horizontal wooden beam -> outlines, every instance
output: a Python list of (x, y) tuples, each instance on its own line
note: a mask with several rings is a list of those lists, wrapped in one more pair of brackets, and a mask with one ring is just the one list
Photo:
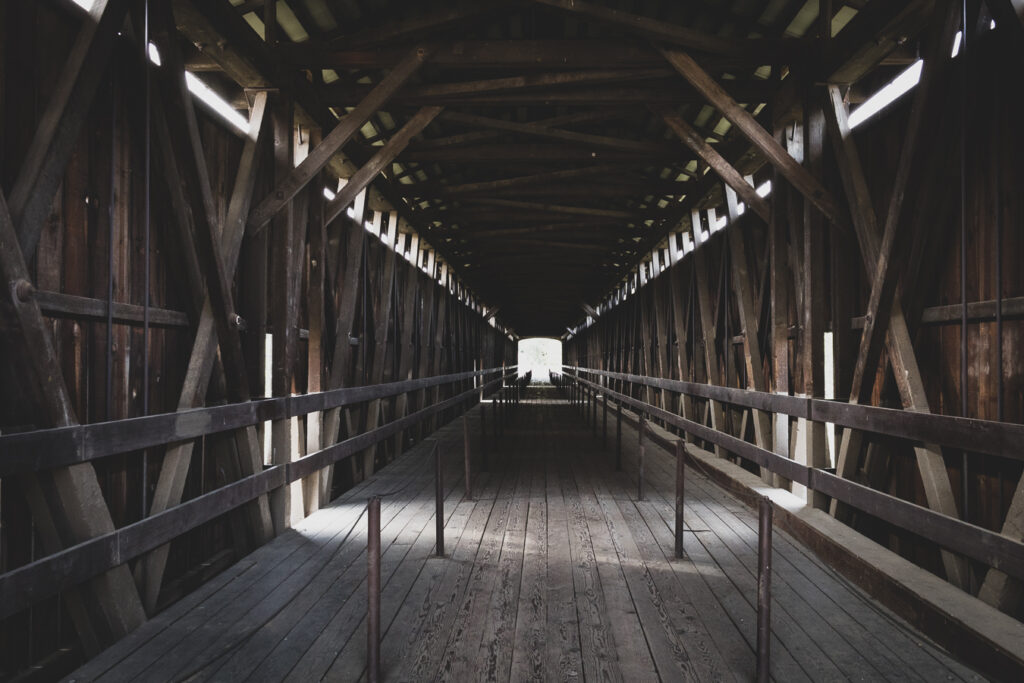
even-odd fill
[(627, 211), (588, 207), (504, 199), (468, 197), (462, 200), (466, 204), (474, 204), (497, 207), (507, 209), (522, 209), (561, 214), (590, 216), (604, 218), (620, 219), (626, 221), (632, 221), (643, 220), (652, 216), (656, 216), (662, 212)]
[(617, 162), (636, 164), (644, 162), (649, 166), (659, 162), (677, 161), (684, 164), (688, 159), (681, 157), (678, 151), (670, 149), (655, 153), (641, 153), (589, 148), (585, 146), (518, 144), (490, 144), (444, 149), (408, 149), (398, 156), (401, 160), (423, 162), (454, 162), (477, 165), (499, 165), (503, 162), (516, 161), (565, 161), (598, 163)]
[(404, 93), (411, 96), (434, 97), (513, 91), (529, 88), (548, 87), (562, 87), (581, 84), (602, 84), (624, 82), (633, 82), (670, 77), (674, 74), (669, 68), (649, 68), (647, 69), (612, 69), (563, 71), (537, 74), (531, 73), (509, 77), (456, 82), (425, 84), (406, 88)]
[(271, 467), (188, 501), (170, 509), (88, 540), (75, 546), (0, 575), (0, 619), (8, 617), (47, 597), (68, 589), (170, 542), (174, 539), (271, 491), (302, 479), (322, 469), (362, 452), (368, 447), (386, 440), (431, 416), (473, 400), (481, 390), (490, 390), (515, 377), (514, 367), (483, 371), (487, 374), (512, 371), (485, 384), (459, 393), (452, 397), (313, 453), (292, 462)]
[[(925, 308), (922, 312), (921, 323), (925, 325), (934, 325), (950, 323), (960, 324), (962, 307), (959, 303)], [(977, 323), (995, 321), (997, 316), (997, 303), (994, 299), (977, 302), (969, 302), (967, 316), (969, 322)], [(1024, 317), (1024, 297), (1010, 297), (1002, 301), (1002, 316), (1006, 318), (1019, 319)], [(858, 330), (863, 329), (865, 324), (864, 315), (851, 319), (851, 329)]]
[(302, 416), (308, 413), (357, 404), (496, 373), (500, 368), (485, 369), (383, 384), (344, 388), (311, 394), (265, 399), (106, 422), (0, 435), (0, 446), (6, 457), (0, 461), (0, 476), (9, 476), (27, 472), (38, 472), (124, 453), (128, 453), (239, 429), (269, 421)]
[(569, 13), (582, 15), (645, 37), (690, 50), (733, 57), (742, 56), (755, 60), (761, 60), (758, 64), (789, 64), (806, 61), (816, 55), (816, 41), (806, 39), (740, 38), (723, 37), (711, 32), (699, 30), (602, 6), (586, 0), (533, 0), (537, 3), (561, 9)]
[(661, 420), (701, 439), (720, 445), (727, 450), (770, 470), (789, 480), (842, 501), (948, 549), (965, 555), (1019, 577), (1024, 577), (1024, 544), (978, 526), (944, 515), (854, 482), (840, 478), (826, 471), (803, 465), (734, 436), (711, 428), (650, 404), (578, 377), (574, 371), (615, 378), (624, 377), (618, 373), (571, 368), (564, 373), (571, 379), (596, 389), (618, 402), (635, 407), (651, 418)]
[[(39, 290), (33, 294), (42, 312), (47, 316), (97, 321), (106, 321), (108, 314), (108, 303), (103, 300), (66, 294), (57, 292)], [(154, 307), (149, 307), (148, 313), (149, 323), (157, 327), (189, 327), (190, 323), (188, 315), (183, 312)], [(117, 324), (142, 324), (146, 317), (146, 307), (138, 305), (115, 302), (109, 307), (113, 322)]]
[[(469, 40), (433, 45), (432, 66), (448, 69), (519, 69), (523, 70), (618, 69), (656, 68), (664, 67), (664, 60), (648, 47), (633, 40), (612, 39), (497, 40)], [(388, 69), (398, 63), (408, 51), (405, 47), (374, 49), (332, 49), (308, 43), (282, 43), (277, 50), (284, 62), (303, 69)], [(701, 56), (701, 63), (711, 70), (761, 66), (763, 59), (731, 54)]]
[(523, 0), (463, 0), (435, 9), (426, 5), (429, 9), (423, 15), (407, 17), (404, 12), (399, 13), (394, 20), (372, 29), (364, 29), (335, 36), (330, 40), (330, 44), (347, 48), (370, 46), (391, 43), (400, 43), (413, 37), (448, 28), (465, 20), (475, 18), (481, 14), (517, 7), (523, 5)]
[(519, 133), (527, 135), (617, 150), (646, 153), (658, 153), (664, 151), (665, 144), (661, 143), (643, 141), (569, 131), (534, 123), (520, 123), (460, 112), (449, 111), (442, 117), (447, 121), (473, 127)]
[[(393, 98), (392, 104), (398, 106), (417, 107), (436, 105), (471, 107), (564, 105), (585, 106), (610, 106), (635, 104), (639, 102), (657, 102), (676, 105), (703, 103), (702, 95), (677, 79), (670, 78), (656, 81), (647, 81), (640, 85), (614, 85), (580, 88), (557, 87), (532, 89), (525, 92), (506, 92), (453, 95), (422, 95), (403, 91)], [(724, 90), (735, 100), (753, 105), (770, 101), (777, 89), (773, 82), (756, 81), (736, 81), (726, 84)], [(368, 95), (369, 89), (363, 85), (342, 84), (326, 86), (322, 95), (325, 102), (332, 107), (355, 106)]]

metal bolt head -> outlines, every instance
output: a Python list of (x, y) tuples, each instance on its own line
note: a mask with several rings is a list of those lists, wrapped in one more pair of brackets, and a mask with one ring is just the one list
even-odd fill
[(13, 292), (16, 298), (20, 302), (26, 302), (35, 294), (35, 288), (31, 282), (25, 279), (19, 279), (13, 283)]

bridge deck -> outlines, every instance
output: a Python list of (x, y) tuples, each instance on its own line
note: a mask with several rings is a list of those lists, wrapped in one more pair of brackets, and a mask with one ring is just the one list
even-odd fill
[[(611, 452), (615, 424), (610, 418), (608, 452), (566, 403), (540, 401), (521, 404), (495, 450), (487, 423), (491, 470), (475, 477), (475, 502), (463, 499), (461, 420), (435, 434), (447, 456), (447, 558), (434, 558), (433, 467), (423, 443), (303, 523), (239, 562), (74, 673), (74, 680), (357, 680), (365, 676), (366, 546), (365, 501), (369, 495), (388, 493), (382, 502), (383, 666), (387, 680), (612, 680), (751, 679), (754, 669), (757, 521), (754, 513), (693, 470), (687, 473), (686, 560), (673, 560), (673, 458), (656, 447), (647, 449), (647, 501), (635, 501), (636, 432), (624, 433), (626, 472), (615, 473)], [(776, 680), (980, 680), (776, 529), (774, 546), (772, 670)], [(479, 434), (479, 408), (468, 414), (475, 448)]]

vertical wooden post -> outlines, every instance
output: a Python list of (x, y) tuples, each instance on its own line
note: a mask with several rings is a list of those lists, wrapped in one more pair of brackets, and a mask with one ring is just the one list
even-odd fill
[(465, 480), (464, 487), (466, 500), (473, 500), (472, 489), (471, 453), (469, 432), (468, 421), (468, 417), (464, 414), (463, 419), (464, 453), (464, 470)]
[[(272, 325), (272, 394), (276, 397), (288, 396), (293, 390), (293, 378), (298, 349), (297, 321), (298, 317), (298, 290), (293, 284), (298, 264), (296, 236), (296, 200), (288, 203), (272, 221), (270, 259), (271, 281), (275, 283), (270, 289), (270, 317)], [(284, 93), (274, 101), (271, 111), (275, 177), (283, 177), (293, 169), (293, 140), (294, 112), (291, 98)], [(280, 534), (304, 517), (303, 486), (300, 480), (273, 491), (270, 497), (270, 508), (276, 534)], [(289, 463), (300, 456), (297, 446), (298, 418), (286, 417), (271, 422), (272, 463), (276, 465)]]
[(368, 544), (367, 548), (368, 566), (367, 586), (368, 590), (367, 619), (367, 658), (368, 682), (377, 683), (380, 679), (380, 605), (381, 575), (380, 496), (373, 496), (368, 503)]
[(770, 681), (770, 649), (771, 627), (770, 621), (772, 546), (772, 526), (773, 510), (770, 500), (766, 497), (761, 497), (759, 508), (758, 579), (757, 588), (757, 665), (756, 680), (760, 683)]
[(597, 433), (597, 394), (596, 390), (592, 390), (591, 411), (591, 418), (592, 434), (596, 439)]
[[(824, 322), (825, 318), (824, 237), (825, 227), (824, 218), (810, 202), (805, 201), (803, 219), (802, 324), (800, 328), (800, 361), (802, 365), (802, 395), (808, 397), (823, 397), (824, 377)], [(827, 466), (825, 426), (800, 417), (797, 421), (797, 440), (794, 459), (804, 465), (821, 468)], [(825, 123), (822, 108), (809, 103), (805, 108), (804, 125), (804, 152), (806, 165), (817, 177), (821, 174)], [(806, 499), (808, 504), (820, 508), (825, 508), (826, 498), (798, 484), (793, 484), (793, 493)]]
[(675, 442), (676, 468), (675, 515), (675, 557), (681, 560), (684, 556), (684, 497), (685, 475), (685, 441), (681, 439)]
[(444, 509), (443, 458), (437, 440), (432, 440), (432, 449), (434, 454), (435, 464), (436, 528), (435, 543), (437, 557), (443, 557), (445, 553), (444, 540), (444, 528), (445, 524)]
[[(326, 226), (323, 220), (324, 198), (322, 193), (310, 194), (310, 211), (308, 232), (309, 244), (307, 279), (308, 340), (307, 347), (307, 393), (322, 392), (324, 385), (326, 364), (324, 360), (323, 345), (325, 322), (325, 311), (324, 294), (326, 274), (326, 247), (327, 243)], [(315, 411), (306, 416), (306, 454), (314, 453), (323, 447), (322, 429), (323, 425), (323, 412)], [(321, 502), (321, 475), (319, 471), (303, 480), (303, 495), (306, 515), (311, 514), (320, 508)], [(318, 184), (325, 184), (322, 177)]]
[[(780, 395), (788, 395), (790, 391), (789, 380), (789, 290), (791, 279), (787, 257), (786, 200), (787, 195), (781, 175), (776, 171), (772, 177), (773, 188), (777, 188), (772, 197), (772, 214), (769, 226), (770, 315), (773, 393)], [(789, 416), (784, 413), (775, 413), (772, 432), (774, 453), (787, 458), (791, 458)], [(776, 487), (787, 487), (786, 481), (776, 474), (773, 481)], [(777, 140), (783, 141), (785, 137), (784, 129), (777, 134)]]

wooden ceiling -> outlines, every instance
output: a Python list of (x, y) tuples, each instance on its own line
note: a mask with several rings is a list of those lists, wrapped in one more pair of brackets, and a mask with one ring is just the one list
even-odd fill
[(666, 113), (679, 114), (741, 173), (756, 174), (765, 162), (748, 141), (681, 76), (659, 51), (666, 46), (686, 51), (768, 130), (798, 110), (805, 84), (879, 79), (916, 57), (907, 39), (918, 32), (931, 1), (831, 1), (833, 37), (823, 41), (816, 33), (818, 0), (476, 0), (464, 3), (411, 0), (278, 0), (275, 35), (265, 37), (263, 0), (175, 0), (178, 28), (192, 47), (189, 69), (224, 72), (217, 85), (240, 100), (242, 86), (294, 86), (297, 102), (327, 133), (336, 119), (361, 102), (410, 52), (419, 48), (425, 62), (342, 151), (358, 168), (420, 111), (430, 108), (427, 125), (383, 170), (373, 184), (485, 303), (500, 310), (498, 320), (521, 336), (557, 336), (576, 323), (671, 232), (688, 226), (690, 210), (721, 201), (721, 181), (665, 123)]

